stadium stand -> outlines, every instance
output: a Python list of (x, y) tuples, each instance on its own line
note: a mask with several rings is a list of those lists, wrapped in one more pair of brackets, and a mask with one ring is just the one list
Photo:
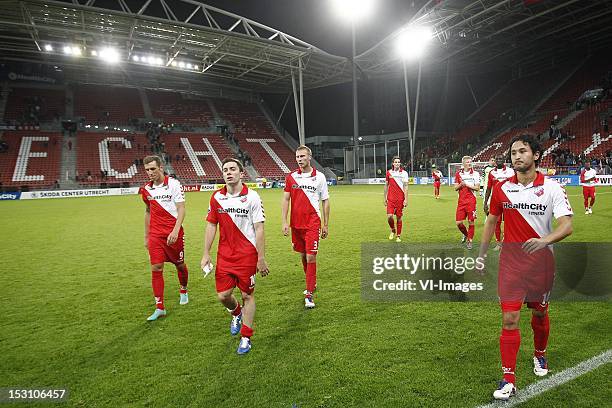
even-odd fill
[(256, 103), (215, 99), (214, 103), (217, 110), (222, 117), (233, 125), (234, 135), (238, 142), (239, 148), (248, 154), (254, 167), (260, 176), (268, 178), (283, 178), (295, 165), (295, 154), (278, 135)]
[(171, 123), (191, 126), (208, 127), (214, 122), (214, 117), (206, 101), (202, 99), (186, 99), (181, 94), (176, 92), (147, 90), (146, 93), (154, 118), (159, 119), (166, 123)]
[(224, 158), (233, 156), (231, 149), (222, 136), (218, 134), (171, 133), (162, 136), (161, 140), (164, 144), (165, 151), (169, 157), (169, 161), (177, 177), (184, 183), (196, 183), (222, 180), (221, 162)]
[(138, 160), (151, 153), (149, 144), (144, 134), (138, 133), (134, 134), (118, 133), (100, 133), (80, 132), (77, 137), (76, 147), (77, 151), (77, 161), (76, 170), (78, 174), (78, 182), (83, 185), (98, 184), (102, 182), (111, 183), (145, 183), (148, 179), (143, 166)]
[(14, 121), (26, 123), (38, 123), (44, 121), (50, 121), (63, 116), (65, 112), (65, 93), (61, 90), (14, 87), (10, 89), (4, 117), (4, 121)]
[(134, 88), (114, 87), (109, 87), (94, 85), (80, 85), (74, 92), (74, 115), (77, 117), (83, 117), (86, 123), (105, 125), (126, 125), (135, 119), (145, 117), (142, 104), (138, 90)]
[(19, 188), (23, 186), (42, 188), (54, 187), (56, 182), (60, 180), (62, 137), (60, 133), (33, 131), (5, 131), (2, 138), (8, 147), (4, 153), (0, 153), (0, 180), (4, 188), (8, 187)]

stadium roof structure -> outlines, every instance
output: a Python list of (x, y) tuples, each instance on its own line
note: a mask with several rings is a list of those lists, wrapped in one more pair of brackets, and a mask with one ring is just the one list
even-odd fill
[(425, 25), (431, 27), (438, 41), (436, 46), (431, 46), (422, 64), (435, 69), (451, 61), (454, 72), (466, 73), (512, 67), (526, 72), (553, 66), (567, 58), (586, 55), (590, 52), (612, 46), (612, 1), (606, 0), (430, 0), (412, 17), (408, 23), (368, 50), (356, 57), (356, 61), (362, 72), (369, 76), (387, 75), (401, 72), (401, 66), (396, 50), (395, 40), (406, 27)]
[[(210, 83), (257, 92), (285, 92), (291, 90), (301, 71), (303, 89), (309, 89), (350, 81), (351, 77), (351, 63), (349, 59), (329, 54), (314, 46), (292, 36), (244, 17), (192, 0), (1, 0), (0, 47), (4, 60), (56, 64), (83, 78), (108, 77), (109, 71), (120, 77), (128, 77), (134, 85), (160, 84), (167, 88), (174, 87), (173, 82)], [(91, 53), (99, 53), (103, 47), (112, 47), (120, 62), (112, 69)], [(64, 55), (71, 52), (71, 46), (76, 48), (78, 55)]]

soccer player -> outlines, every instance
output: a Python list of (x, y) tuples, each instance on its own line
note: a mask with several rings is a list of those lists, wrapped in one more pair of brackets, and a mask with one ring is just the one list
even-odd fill
[[(455, 177), (454, 189), (458, 192), (458, 202), (456, 212), (456, 225), (463, 235), (462, 242), (466, 242), (467, 249), (472, 249), (472, 242), (475, 232), (474, 221), (476, 218), (476, 193), (480, 187), (480, 178), (479, 173), (472, 168), (472, 156), (464, 156), (462, 159), (462, 169), (456, 172)], [(467, 217), (468, 223), (467, 230), (463, 222)]]
[(592, 208), (595, 201), (595, 185), (597, 182), (597, 174), (596, 170), (591, 168), (591, 163), (587, 159), (584, 164), (584, 168), (580, 175), (580, 182), (583, 187), (583, 192), (585, 212), (586, 215), (592, 214)]
[(150, 181), (140, 188), (140, 194), (146, 206), (145, 215), (145, 223), (144, 244), (149, 252), (152, 274), (152, 287), (157, 309), (147, 318), (148, 322), (166, 316), (166, 310), (164, 304), (164, 287), (163, 268), (166, 261), (174, 264), (176, 268), (180, 285), (179, 293), (181, 306), (189, 302), (187, 289), (188, 279), (188, 270), (184, 260), (184, 234), (182, 223), (185, 217), (185, 200), (179, 181), (164, 174), (162, 159), (158, 156), (148, 156), (143, 159), (144, 166)]
[[(401, 242), (401, 236), (403, 223), (402, 221), (403, 209), (407, 204), (407, 197), (408, 175), (406, 171), (401, 168), (401, 161), (399, 156), (394, 156), (392, 160), (392, 168), (386, 172), (386, 182), (384, 192), (384, 203), (387, 209), (387, 217), (391, 232), (388, 239), (392, 241), (395, 237), (396, 242)], [(397, 224), (397, 231), (394, 223), (393, 215), (395, 215)]]
[(483, 174), (481, 179), (480, 182), (480, 186), (479, 195), (484, 198), (484, 193), (486, 190), (488, 182), (488, 175), (491, 170), (495, 168), (495, 158), (491, 157), (486, 165), (483, 170)]
[[(498, 219), (503, 214), (505, 224), (504, 245), (501, 251), (499, 264), (498, 291), (502, 313), (502, 327), (500, 339), (500, 348), (503, 376), (498, 389), (493, 393), (494, 399), (507, 400), (516, 393), (515, 366), (521, 340), (519, 328), (520, 311), (523, 303), (532, 309), (531, 325), (534, 339), (534, 375), (543, 376), (549, 372), (545, 353), (549, 335), (548, 303), (555, 270), (551, 245), (572, 234), (572, 210), (563, 187), (555, 181), (547, 178), (535, 169), (543, 151), (536, 139), (528, 134), (512, 138), (510, 151), (512, 163), (516, 174), (507, 180), (497, 183), (493, 189), (488, 217), (484, 227), (479, 255), (484, 259)], [(553, 215), (557, 220), (557, 228), (553, 230), (552, 225)]]
[(434, 195), (436, 199), (439, 199), (440, 193), (441, 179), (443, 176), (442, 172), (437, 169), (435, 165), (432, 165), (432, 176), (434, 180)]
[[(257, 192), (248, 188), (240, 179), (245, 168), (239, 160), (227, 157), (222, 163), (223, 176), (226, 186), (214, 192), (211, 197), (208, 211), (203, 254), (201, 266), (205, 273), (212, 268), (210, 251), (219, 225), (219, 239), (215, 279), (218, 298), (232, 316), (230, 324), (230, 334), (234, 336), (240, 333), (241, 338), (237, 351), (238, 355), (250, 352), (255, 312), (255, 276), (258, 270), (263, 278), (269, 271), (265, 258), (264, 249), (265, 245), (264, 228), (265, 215), (261, 199)], [(242, 307), (233, 294), (235, 287), (239, 288), (243, 303)]]
[[(309, 309), (314, 308), (313, 294), (317, 285), (317, 269), (316, 258), (319, 248), (319, 238), (324, 239), (328, 238), (328, 226), (330, 211), (329, 196), (327, 182), (324, 175), (311, 166), (312, 153), (308, 147), (301, 145), (296, 150), (296, 158), (298, 169), (287, 175), (285, 181), (285, 187), (281, 205), (282, 209), (282, 234), (287, 237), (291, 226), (292, 243), (294, 251), (300, 253), (306, 282), (306, 288), (304, 292), (305, 307)], [(286, 222), (290, 203), (291, 207), (290, 225)], [(323, 219), (321, 223), (320, 201), (322, 202), (323, 212)]]
[[(505, 166), (505, 159), (504, 155), (498, 154), (495, 158), (496, 167), (488, 172), (484, 202), (484, 211), (487, 216), (489, 213), (489, 208), (491, 192), (496, 184), (512, 177), (515, 173), (513, 169)], [(494, 250), (499, 251), (501, 248), (501, 224), (503, 219), (503, 215), (498, 218), (495, 230), (496, 244)]]

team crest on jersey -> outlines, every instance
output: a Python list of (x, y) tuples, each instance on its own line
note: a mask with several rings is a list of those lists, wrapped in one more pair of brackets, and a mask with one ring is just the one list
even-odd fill
[(247, 197), (245, 196), (241, 199), (240, 200), (241, 203), (245, 203), (247, 201)]
[(534, 192), (534, 193), (537, 197), (541, 197), (544, 193), (544, 189), (542, 188), (539, 189)]

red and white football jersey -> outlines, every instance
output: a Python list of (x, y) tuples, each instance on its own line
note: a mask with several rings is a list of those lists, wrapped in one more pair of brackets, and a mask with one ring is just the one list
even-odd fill
[(441, 177), (443, 176), (442, 172), (438, 170), (434, 170), (432, 173), (432, 177), (434, 178), (434, 182), (439, 182), (441, 181)]
[(459, 184), (463, 181), (467, 185), (462, 187), (458, 191), (458, 206), (466, 205), (471, 204), (476, 202), (476, 192), (473, 190), (468, 188), (467, 186), (473, 187), (480, 184), (480, 177), (479, 173), (472, 168), (467, 172), (462, 169), (456, 172), (455, 177), (455, 183)]
[(408, 173), (400, 167), (398, 171), (391, 169), (387, 171), (386, 176), (386, 181), (388, 185), (387, 197), (387, 201), (393, 203), (403, 203), (405, 199), (404, 188), (404, 183), (408, 184)]
[(165, 176), (162, 184), (155, 186), (152, 181), (140, 188), (140, 194), (145, 204), (149, 209), (150, 213), (149, 234), (152, 236), (161, 236), (166, 237), (171, 233), (176, 223), (178, 213), (176, 203), (185, 202), (185, 198), (178, 180)]
[(319, 201), (329, 199), (329, 195), (326, 177), (313, 167), (311, 173), (304, 173), (299, 169), (287, 175), (285, 181), (285, 186), (284, 191), (290, 193), (291, 206), (290, 227), (300, 229), (320, 229), (321, 223)]
[[(588, 186), (586, 187), (594, 186), (596, 185), (598, 181), (596, 177), (597, 176), (597, 172), (594, 168), (588, 169), (590, 170), (583, 169), (580, 175), (580, 184), (583, 186)], [(591, 180), (587, 182), (586, 179), (591, 179)]]
[(501, 169), (497, 168), (493, 168), (489, 173), (488, 177), (487, 188), (490, 188), (492, 190), (497, 183), (513, 177), (515, 173), (514, 169), (507, 167), (504, 165)]
[(521, 243), (525, 242), (531, 238), (542, 238), (552, 232), (552, 219), (574, 214), (571, 207), (564, 188), (556, 181), (545, 177), (542, 173), (538, 172), (534, 182), (524, 186), (518, 182), (516, 175), (496, 185), (492, 194), (490, 209), (492, 215), (499, 216), (503, 214), (505, 226), (504, 233), (504, 242)]
[(211, 197), (206, 220), (211, 223), (219, 225), (219, 240), (217, 258), (223, 260), (225, 264), (232, 264), (245, 267), (255, 266), (257, 262), (256, 237), (254, 224), (266, 221), (262, 202), (258, 193), (243, 184), (242, 190), (236, 195), (228, 194), (226, 186), (214, 192)]

